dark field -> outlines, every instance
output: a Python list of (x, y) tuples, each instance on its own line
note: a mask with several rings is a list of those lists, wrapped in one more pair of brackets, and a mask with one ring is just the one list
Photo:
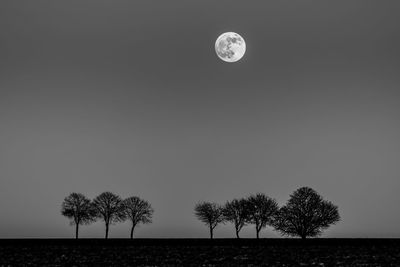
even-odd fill
[(71, 240), (67, 239), (34, 239), (22, 240), (0, 240), (0, 266), (400, 266), (400, 239), (312, 239), (304, 241), (297, 239), (239, 239), (218, 239), (214, 240), (200, 239), (139, 239), (135, 240), (115, 239), (106, 240), (96, 239)]

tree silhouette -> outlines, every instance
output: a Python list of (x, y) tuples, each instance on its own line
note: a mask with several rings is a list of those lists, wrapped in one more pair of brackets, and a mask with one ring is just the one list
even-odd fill
[(207, 202), (202, 202), (197, 204), (196, 203), (195, 209), (194, 207), (196, 217), (208, 226), (209, 226), (210, 236), (211, 239), (213, 239), (213, 231), (218, 224), (224, 222), (223, 210), (221, 206), (215, 203)]
[(110, 192), (105, 192), (97, 196), (93, 201), (93, 206), (96, 211), (96, 216), (104, 221), (106, 229), (105, 233), (105, 237), (107, 240), (109, 231), (109, 226), (114, 223), (124, 221), (125, 217), (124, 207), (122, 199), (118, 196)]
[(268, 225), (272, 225), (273, 219), (278, 210), (278, 206), (277, 202), (273, 199), (269, 197), (264, 194), (258, 193), (259, 194), (249, 196), (246, 201), (247, 203), (248, 219), (248, 223), (255, 224), (256, 232), (256, 236), (259, 240), (259, 233), (262, 229)]
[(233, 223), (235, 228), (236, 236), (238, 238), (240, 238), (239, 235), (240, 230), (245, 226), (248, 220), (248, 218), (247, 201), (244, 199), (235, 199), (229, 202), (230, 201), (228, 201), (223, 208), (223, 213), (225, 220)]
[(90, 200), (82, 194), (78, 193), (72, 193), (65, 198), (62, 204), (61, 213), (64, 216), (70, 219), (70, 224), (75, 226), (75, 238), (78, 239), (79, 233), (79, 225), (83, 225), (92, 223), (95, 219), (96, 214), (94, 210)]
[(130, 236), (131, 240), (133, 237), (134, 230), (137, 225), (141, 223), (143, 224), (147, 224), (152, 222), (152, 215), (154, 211), (150, 204), (146, 201), (139, 198), (139, 197), (134, 196), (126, 199), (123, 202), (126, 218), (128, 218), (132, 223), (132, 224)]
[(338, 208), (330, 202), (322, 199), (322, 197), (314, 190), (308, 187), (302, 187), (294, 192), (285, 206), (280, 209), (274, 221), (274, 228), (282, 233), (282, 234), (290, 236), (298, 236), (304, 239), (309, 236), (312, 237), (320, 235), (324, 229), (326, 229), (332, 224), (337, 223), (340, 219)]

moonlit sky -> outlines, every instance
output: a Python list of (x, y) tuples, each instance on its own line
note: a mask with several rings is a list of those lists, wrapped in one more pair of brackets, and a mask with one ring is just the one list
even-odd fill
[[(302, 186), (310, 186), (338, 206), (343, 221), (324, 233), (323, 237), (400, 237), (400, 74), (400, 3), (396, 1), (226, 1), (202, 0), (138, 1), (106, 0), (34, 1), (4, 0), (0, 5), (0, 237), (73, 237), (74, 229), (60, 213), (61, 201), (71, 192), (81, 192), (91, 198), (104, 191), (111, 191), (123, 197), (137, 195), (151, 202), (155, 210), (154, 223), (137, 229), (137, 237), (208, 237), (208, 231), (193, 215), (193, 206), (199, 201), (206, 200), (220, 202), (263, 191), (283, 205), (293, 191)], [(214, 46), (216, 38), (225, 31), (235, 31), (246, 39), (246, 55), (238, 63), (225, 63), (216, 56)], [(100, 222), (81, 228), (81, 237), (104, 237), (104, 225)], [(130, 224), (113, 225), (110, 237), (128, 237)], [(215, 237), (234, 237), (233, 225), (216, 228)], [(254, 227), (245, 227), (242, 237), (255, 237)], [(262, 237), (279, 237), (277, 233), (268, 228), (262, 231)]]

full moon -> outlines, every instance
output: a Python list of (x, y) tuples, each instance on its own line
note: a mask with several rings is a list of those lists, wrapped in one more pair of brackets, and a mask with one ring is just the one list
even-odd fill
[(246, 44), (243, 38), (238, 34), (234, 32), (227, 32), (220, 35), (217, 39), (215, 45), (215, 51), (219, 58), (226, 62), (235, 62), (241, 59), (245, 53), (246, 49)]

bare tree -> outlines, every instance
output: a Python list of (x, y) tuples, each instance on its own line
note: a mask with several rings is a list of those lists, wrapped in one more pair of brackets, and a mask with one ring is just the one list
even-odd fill
[(285, 206), (282, 207), (279, 211), (274, 222), (274, 228), (282, 233), (282, 234), (290, 236), (298, 236), (305, 240), (307, 236), (312, 237), (320, 235), (324, 229), (326, 229), (332, 224), (334, 224), (340, 221), (340, 216), (338, 211), (338, 207), (334, 205), (330, 202), (322, 199), (322, 197), (314, 190), (308, 187), (302, 187), (294, 192)]
[(207, 202), (202, 202), (195, 205), (195, 214), (198, 219), (204, 223), (209, 227), (210, 234), (210, 238), (213, 239), (213, 231), (218, 224), (224, 222), (224, 218), (221, 206), (215, 203)]
[(64, 216), (70, 219), (70, 224), (75, 226), (75, 238), (78, 239), (79, 233), (79, 225), (83, 225), (92, 223), (95, 219), (95, 210), (94, 210), (90, 200), (82, 194), (78, 193), (72, 193), (65, 198), (62, 204), (61, 213)]
[(128, 198), (123, 201), (124, 208), (126, 217), (132, 222), (130, 237), (132, 240), (133, 236), (134, 230), (137, 225), (141, 223), (143, 224), (147, 224), (152, 222), (152, 216), (154, 212), (154, 211), (150, 204), (146, 201), (139, 198), (139, 197), (134, 196)]
[(119, 222), (123, 221), (125, 218), (124, 206), (121, 198), (118, 196), (110, 192), (105, 192), (97, 196), (93, 201), (93, 205), (96, 211), (96, 216), (104, 221), (106, 229), (105, 234), (106, 239), (108, 238), (109, 228), (110, 225)]
[(272, 225), (273, 219), (278, 210), (278, 206), (277, 202), (273, 199), (269, 197), (264, 194), (258, 193), (247, 198), (248, 222), (255, 225), (256, 231), (256, 236), (259, 240), (259, 233), (262, 229), (268, 225)]
[(225, 220), (233, 223), (235, 228), (236, 236), (238, 238), (240, 238), (239, 235), (240, 230), (247, 224), (248, 218), (247, 201), (244, 199), (234, 199), (233, 201), (227, 202), (223, 208), (223, 213)]

